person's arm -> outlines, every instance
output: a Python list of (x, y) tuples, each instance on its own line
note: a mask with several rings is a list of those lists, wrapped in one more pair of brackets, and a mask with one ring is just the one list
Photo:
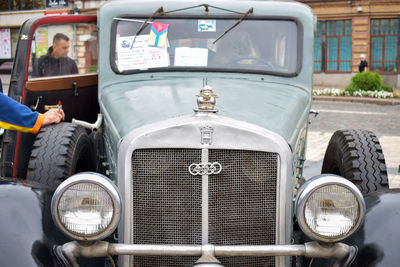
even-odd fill
[(61, 108), (60, 110), (56, 109), (51, 109), (49, 110), (43, 114), (44, 119), (43, 120), (41, 127), (55, 123), (59, 123), (60, 121), (65, 119), (65, 115), (63, 110)]
[(47, 125), (53, 123), (57, 123), (64, 119), (64, 113), (62, 110), (58, 111), (57, 109), (50, 110), (43, 114), (36, 112), (31, 111), (27, 106), (23, 105), (12, 99), (3, 94), (0, 94), (0, 127), (5, 129), (12, 130), (16, 130), (36, 134), (42, 126)]
[(368, 63), (365, 59), (365, 71), (368, 71)]

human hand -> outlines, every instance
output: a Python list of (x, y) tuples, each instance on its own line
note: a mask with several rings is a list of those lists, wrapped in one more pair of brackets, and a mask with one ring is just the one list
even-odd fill
[(44, 126), (55, 123), (59, 123), (60, 121), (65, 119), (65, 115), (63, 110), (61, 109), (51, 109), (49, 110), (43, 114), (44, 116), (43, 123), (42, 121), (42, 126)]

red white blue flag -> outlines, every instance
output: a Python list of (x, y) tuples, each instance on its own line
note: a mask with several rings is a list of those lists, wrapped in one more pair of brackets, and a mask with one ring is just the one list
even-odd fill
[(164, 47), (166, 43), (168, 31), (169, 24), (168, 24), (153, 22), (151, 28), (150, 33), (149, 44), (150, 46), (159, 47)]

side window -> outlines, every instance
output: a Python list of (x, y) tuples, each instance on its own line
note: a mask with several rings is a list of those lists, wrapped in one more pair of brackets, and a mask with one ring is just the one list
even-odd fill
[(29, 79), (33, 78), (82, 74), (97, 72), (97, 66), (98, 60), (97, 56), (98, 48), (97, 33), (95, 23), (77, 23), (73, 24), (42, 25), (34, 30), (35, 31), (31, 47), (31, 51), (29, 65)]

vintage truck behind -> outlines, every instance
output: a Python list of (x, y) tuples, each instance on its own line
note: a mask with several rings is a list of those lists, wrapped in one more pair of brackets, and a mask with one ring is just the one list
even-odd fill
[[(300, 3), (284, 1), (111, 1), (102, 6), (98, 15), (71, 15), (29, 20), (22, 26), (8, 95), (41, 113), (61, 101), (66, 114), (66, 122), (45, 127), (36, 135), (6, 131), (2, 143), (1, 174), (0, 185), (0, 266), (15, 266), (279, 266), (326, 265), (345, 266), (394, 266), (399, 262), (397, 222), (400, 218), (398, 193), (389, 191), (385, 160), (377, 137), (368, 130), (339, 130), (333, 135), (326, 153), (322, 171), (313, 177), (303, 177), (307, 134), (312, 95), (313, 36), (316, 20), (310, 8)], [(84, 58), (83, 64), (77, 59), (80, 74), (50, 77), (33, 77), (35, 62), (43, 52), (42, 38), (57, 31), (71, 32), (74, 58)]]

